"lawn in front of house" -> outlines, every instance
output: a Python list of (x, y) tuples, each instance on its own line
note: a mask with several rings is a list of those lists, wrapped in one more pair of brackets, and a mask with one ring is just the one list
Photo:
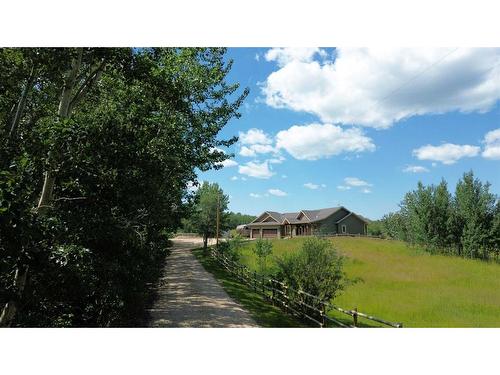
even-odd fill
[[(357, 308), (361, 311), (394, 322), (402, 322), (405, 327), (500, 327), (500, 264), (448, 256), (431, 255), (417, 248), (410, 247), (399, 241), (357, 237), (335, 237), (330, 239), (337, 250), (346, 257), (345, 264), (345, 271), (349, 278), (362, 278), (361, 282), (349, 286), (333, 303), (347, 309)], [(302, 244), (305, 238), (298, 238), (273, 240), (273, 255), (268, 261), (270, 269), (275, 268), (275, 258), (297, 250)], [(257, 260), (252, 251), (254, 241), (246, 243), (242, 251), (241, 262), (253, 270), (258, 270)]]

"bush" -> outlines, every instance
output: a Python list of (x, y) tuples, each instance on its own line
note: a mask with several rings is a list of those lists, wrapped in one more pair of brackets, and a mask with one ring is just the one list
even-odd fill
[(254, 254), (258, 257), (258, 261), (260, 270), (261, 273), (265, 273), (267, 268), (267, 266), (266, 261), (268, 256), (272, 254), (273, 248), (272, 242), (269, 240), (258, 239), (255, 243), (255, 245), (253, 249)]
[[(344, 288), (348, 281), (343, 270), (343, 259), (332, 246), (330, 240), (312, 237), (305, 240), (302, 248), (298, 251), (277, 260), (278, 271), (277, 278), (295, 290), (301, 290), (318, 297), (323, 301), (335, 298)], [(294, 297), (316, 307), (320, 307), (317, 300), (307, 298), (303, 294), (299, 294)]]
[(227, 237), (225, 241), (220, 242), (218, 246), (218, 251), (225, 255), (226, 257), (235, 262), (238, 262), (240, 258), (240, 253), (243, 246), (243, 239), (239, 234), (231, 238)]

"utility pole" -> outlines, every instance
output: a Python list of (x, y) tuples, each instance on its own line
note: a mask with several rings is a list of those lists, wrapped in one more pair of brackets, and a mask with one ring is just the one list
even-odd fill
[(220, 193), (218, 190), (217, 195), (217, 200), (216, 219), (216, 249), (218, 252), (219, 234), (219, 229), (220, 213), (219, 215), (220, 207)]

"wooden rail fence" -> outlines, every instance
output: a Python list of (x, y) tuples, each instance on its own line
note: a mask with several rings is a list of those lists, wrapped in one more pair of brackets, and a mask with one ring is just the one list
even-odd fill
[[(392, 322), (360, 312), (355, 308), (351, 310), (344, 309), (329, 302), (322, 300), (318, 297), (301, 290), (296, 290), (279, 281), (251, 270), (247, 267), (228, 258), (223, 254), (212, 247), (211, 255), (221, 266), (240, 281), (262, 295), (269, 301), (275, 305), (279, 306), (282, 310), (303, 320), (307, 320), (313, 325), (321, 327), (327, 327), (333, 325), (346, 328), (350, 327), (354, 328), (360, 326), (359, 318), (376, 322), (385, 326), (396, 328), (402, 328), (404, 324)], [(330, 311), (336, 311), (351, 317), (353, 323), (349, 324), (327, 315)]]

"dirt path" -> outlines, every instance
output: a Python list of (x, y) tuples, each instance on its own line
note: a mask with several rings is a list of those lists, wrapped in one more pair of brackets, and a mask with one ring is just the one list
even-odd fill
[(241, 306), (231, 299), (211, 274), (206, 271), (191, 252), (190, 249), (201, 246), (198, 239), (174, 239), (174, 245), (168, 258), (163, 277), (157, 291), (157, 300), (149, 311), (150, 319), (148, 325), (152, 327), (258, 327), (250, 316)]

